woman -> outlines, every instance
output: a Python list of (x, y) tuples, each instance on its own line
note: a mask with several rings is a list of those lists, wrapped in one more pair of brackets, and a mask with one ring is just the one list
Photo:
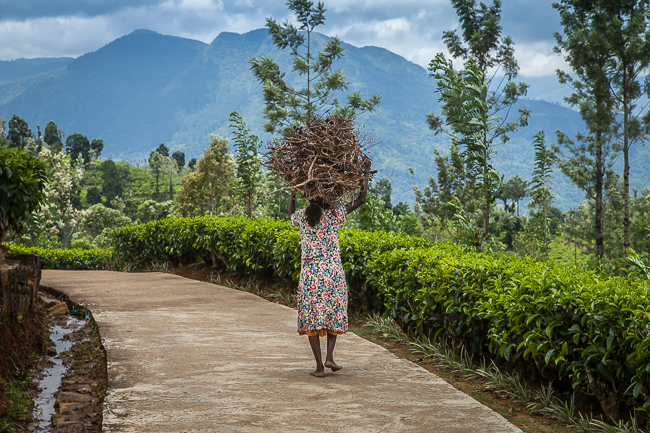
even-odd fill
[[(302, 263), (297, 301), (298, 309), (298, 331), (300, 335), (307, 335), (316, 361), (316, 370), (309, 374), (316, 377), (325, 377), (324, 366), (336, 372), (342, 368), (334, 362), (333, 353), (337, 335), (346, 333), (348, 328), (347, 315), (347, 287), (340, 257), (338, 236), (340, 224), (347, 220), (347, 215), (366, 202), (371, 161), (366, 158), (364, 180), (359, 197), (347, 205), (334, 208), (328, 203), (323, 203), (322, 199), (312, 198), (309, 206), (296, 212), (295, 192), (292, 193), (288, 211), (293, 226), (299, 227), (301, 236), (301, 253)], [(327, 334), (327, 355), (324, 365), (321, 356), (320, 339)]]

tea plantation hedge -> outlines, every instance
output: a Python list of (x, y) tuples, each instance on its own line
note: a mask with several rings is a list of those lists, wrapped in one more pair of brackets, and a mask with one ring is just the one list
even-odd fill
[(616, 419), (627, 416), (635, 410), (650, 411), (650, 283), (644, 280), (605, 276), (572, 268), (539, 263), (531, 259), (464, 251), (446, 246), (434, 245), (428, 248), (389, 251), (375, 255), (367, 264), (368, 274), (384, 300), (388, 313), (412, 331), (442, 335), (477, 351), (485, 350), (501, 361), (531, 366), (538, 377), (571, 387), (598, 400), (604, 412)]
[[(646, 280), (605, 276), (572, 268), (541, 263), (526, 258), (475, 252), (451, 245), (430, 244), (422, 239), (401, 234), (342, 230), (340, 241), (342, 259), (350, 289), (350, 309), (384, 310), (410, 332), (439, 335), (510, 366), (524, 366), (540, 380), (549, 381), (597, 400), (606, 414), (618, 419), (635, 410), (650, 412), (650, 283)], [(68, 256), (63, 253), (12, 248), (12, 252), (39, 252), (47, 266), (63, 269), (103, 268), (112, 263), (125, 263), (133, 267), (147, 267), (165, 263), (183, 265), (205, 260), (232, 271), (253, 273), (261, 277), (277, 277), (296, 282), (300, 271), (299, 232), (287, 222), (264, 219), (198, 217), (183, 219), (170, 219), (117, 229), (112, 234), (114, 249), (107, 252), (93, 250)]]
[(18, 245), (10, 245), (9, 254), (39, 254), (42, 258), (42, 269), (49, 269), (74, 270), (115, 270), (117, 262), (116, 258), (112, 249), (105, 250), (99, 249), (84, 250), (82, 249), (48, 249), (36, 247), (25, 247)]
[[(119, 228), (111, 234), (117, 259), (133, 266), (152, 266), (163, 263), (183, 265), (205, 260), (232, 271), (250, 272), (263, 277), (275, 276), (297, 282), (299, 277), (301, 260), (299, 231), (287, 222), (268, 219), (249, 219), (242, 217), (219, 218), (203, 217), (178, 219), (172, 218), (140, 225)], [(378, 292), (368, 285), (367, 264), (373, 254), (396, 249), (424, 247), (430, 245), (425, 240), (397, 233), (365, 232), (354, 230), (342, 230), (340, 239), (341, 255), (349, 284), (351, 308), (382, 309), (382, 302), (378, 297)]]
[[(450, 245), (431, 245), (421, 239), (400, 234), (341, 230), (341, 255), (349, 285), (351, 308), (383, 309), (412, 333), (435, 333), (511, 365), (524, 364), (531, 366), (538, 378), (572, 387), (596, 398), (606, 414), (619, 418), (634, 410), (650, 411), (650, 284), (645, 280), (604, 276), (571, 268), (540, 263), (531, 259), (474, 252)], [(200, 217), (188, 219), (170, 219), (116, 230), (113, 234), (116, 255), (119, 259), (137, 266), (166, 262), (184, 264), (206, 259), (229, 269), (268, 277), (273, 275), (297, 281), (300, 269), (299, 233), (286, 222), (261, 219)]]

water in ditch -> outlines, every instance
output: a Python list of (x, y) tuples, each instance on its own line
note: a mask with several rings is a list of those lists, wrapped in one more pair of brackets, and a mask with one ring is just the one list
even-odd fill
[[(55, 325), (51, 330), (51, 340), (54, 342), (57, 355), (50, 360), (55, 364), (43, 370), (43, 378), (39, 384), (42, 391), (39, 396), (35, 399), (34, 417), (39, 420), (39, 424), (35, 432), (46, 432), (50, 430), (51, 424), (51, 418), (55, 413), (54, 405), (56, 400), (55, 395), (61, 385), (62, 378), (68, 369), (63, 365), (61, 354), (70, 348), (73, 343), (69, 341), (63, 341), (64, 337), (78, 329), (84, 325), (86, 321), (73, 317), (67, 317)], [(64, 320), (66, 325), (61, 325)]]

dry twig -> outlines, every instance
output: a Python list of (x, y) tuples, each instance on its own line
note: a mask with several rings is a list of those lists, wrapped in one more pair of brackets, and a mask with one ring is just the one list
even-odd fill
[(318, 117), (313, 119), (304, 127), (297, 129), (291, 137), (283, 137), (279, 144), (275, 146), (271, 145), (265, 156), (267, 160), (265, 164), (268, 168), (278, 171), (288, 185), (285, 189), (289, 188), (301, 191), (304, 197), (309, 198), (321, 197), (326, 204), (342, 199), (351, 199), (354, 192), (362, 185), (364, 174), (364, 160), (369, 158), (366, 153), (373, 143), (371, 138), (354, 129), (354, 122), (339, 115), (332, 115), (326, 118)]

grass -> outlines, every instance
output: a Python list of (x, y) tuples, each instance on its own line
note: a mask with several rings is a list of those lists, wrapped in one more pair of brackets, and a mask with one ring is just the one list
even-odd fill
[(7, 416), (0, 420), (0, 432), (14, 432), (15, 422), (22, 418), (28, 417), (32, 410), (33, 406), (33, 398), (25, 391), (33, 387), (30, 377), (22, 381), (15, 378), (9, 379), (8, 382), (0, 379), (0, 387), (3, 388), (9, 404), (9, 408)]
[(494, 363), (485, 359), (477, 360), (462, 348), (454, 350), (443, 340), (433, 341), (425, 337), (414, 339), (403, 333), (391, 319), (375, 315), (364, 320), (357, 321), (351, 330), (362, 337), (386, 347), (397, 355), (414, 361), (443, 378), (462, 391), (467, 393), (502, 415), (526, 432), (631, 433), (648, 433), (650, 426), (643, 429), (634, 417), (629, 424), (622, 421), (613, 424), (588, 414), (579, 413), (576, 408), (574, 395), (558, 395), (551, 383), (535, 388), (514, 374), (500, 371)]

